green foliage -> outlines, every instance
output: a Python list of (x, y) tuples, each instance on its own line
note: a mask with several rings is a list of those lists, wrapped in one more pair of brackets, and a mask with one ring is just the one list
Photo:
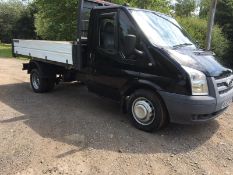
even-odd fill
[(77, 27), (77, 11), (78, 1), (76, 0), (36, 0), (36, 5), (38, 9), (38, 13), (35, 15), (36, 19), (35, 21), (36, 31), (39, 36), (44, 39), (53, 40), (75, 40)]
[(33, 32), (34, 28), (33, 19), (33, 15), (31, 11), (33, 9), (29, 8), (32, 6), (25, 6), (21, 1), (17, 0), (10, 0), (8, 1), (0, 1), (0, 41), (8, 43), (10, 43), (13, 38), (25, 38), (25, 39), (29, 38), (33, 38), (35, 37), (35, 33)]
[(11, 49), (11, 45), (7, 44), (1, 44), (0, 42), (0, 57), (4, 58), (8, 58), (12, 57)]
[[(77, 0), (36, 0), (35, 3), (38, 9), (38, 13), (35, 15), (36, 19), (35, 25), (37, 34), (43, 39), (52, 40), (76, 40), (77, 20)], [(170, 13), (170, 9), (168, 0), (111, 0), (111, 2), (119, 4), (129, 3), (131, 6), (144, 8), (151, 9), (166, 13)]]
[(154, 10), (159, 12), (166, 13), (170, 13), (171, 8), (170, 5), (169, 1), (167, 0), (134, 0), (133, 5), (134, 6), (141, 8)]
[(175, 6), (175, 12), (177, 16), (183, 16), (187, 17), (192, 15), (192, 12), (194, 12), (196, 7), (196, 1), (194, 0), (177, 0), (177, 4)]
[(23, 4), (18, 1), (12, 0), (8, 2), (0, 2), (0, 40), (3, 42), (9, 42), (10, 39), (13, 38), (13, 32), (14, 26), (17, 21), (21, 15), (22, 11), (24, 11), (24, 7)]
[[(191, 36), (194, 40), (198, 41), (199, 44), (201, 48), (205, 48), (206, 35), (207, 31), (207, 20), (203, 19), (196, 18), (192, 17), (182, 18), (178, 17), (177, 19), (179, 22)], [(219, 26), (215, 25), (213, 30), (212, 39), (212, 50), (216, 53), (218, 57), (222, 58), (229, 47), (229, 43), (227, 39), (225, 38), (221, 28)]]
[(34, 21), (34, 14), (35, 14), (37, 10), (34, 4), (29, 4), (26, 8), (21, 14), (20, 18), (15, 22), (13, 33), (14, 31), (14, 36), (15, 38), (26, 39), (32, 39), (36, 38), (35, 28)]
[(230, 46), (231, 46), (225, 54), (224, 56), (225, 60), (229, 67), (229, 64), (233, 69), (233, 0), (219, 0), (218, 2), (216, 16), (215, 20), (217, 24), (221, 26), (225, 35), (227, 36), (228, 40), (230, 40)]
[[(226, 66), (231, 67), (233, 68), (233, 58), (232, 60), (233, 54), (233, 0), (219, 0), (217, 6), (216, 16), (215, 19), (215, 23), (218, 25), (222, 28), (222, 32), (226, 37), (229, 41), (229, 47), (225, 51), (223, 54), (223, 58), (226, 65)], [(209, 12), (212, 0), (202, 0), (200, 4), (200, 15), (199, 13), (200, 18), (207, 19), (208, 19)], [(218, 42), (218, 41), (219, 40), (215, 41)]]
[(200, 18), (204, 18), (207, 19), (208, 17), (208, 16), (210, 9), (211, 4), (211, 0), (201, 0), (200, 5), (200, 11), (199, 16)]
[(224, 33), (229, 37), (227, 38), (233, 42), (233, 0), (220, 0), (217, 7), (216, 17), (216, 21), (219, 25), (223, 27), (223, 29)]

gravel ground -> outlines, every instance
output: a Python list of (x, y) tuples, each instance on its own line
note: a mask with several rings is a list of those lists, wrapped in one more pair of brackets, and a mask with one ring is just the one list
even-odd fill
[(44, 94), (36, 94), (31, 91), (29, 84), (29, 77), (26, 73), (22, 71), (22, 61), (14, 59), (2, 59), (0, 61), (0, 174), (21, 174), (26, 175), (49, 174), (78, 174), (91, 175), (98, 174), (102, 175), (129, 174), (135, 175), (140, 174), (204, 174), (233, 174), (233, 107), (231, 106), (226, 113), (216, 120), (204, 124), (193, 126), (188, 126), (171, 124), (163, 130), (156, 133), (151, 134), (140, 131), (131, 126), (128, 117), (121, 113), (119, 104), (113, 102), (99, 97), (88, 92), (84, 86), (76, 84), (60, 84), (52, 93)]

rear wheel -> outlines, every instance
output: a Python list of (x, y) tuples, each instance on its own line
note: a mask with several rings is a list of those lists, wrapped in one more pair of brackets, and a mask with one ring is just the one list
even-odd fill
[(139, 90), (137, 91), (131, 95), (128, 104), (128, 110), (131, 116), (131, 119), (134, 126), (139, 129), (145, 131), (150, 132), (161, 129), (161, 128), (167, 124), (167, 113), (164, 105), (162, 101), (158, 96), (158, 95), (152, 92), (153, 91), (143, 90)]
[(31, 86), (34, 92), (39, 93), (49, 92), (49, 91), (53, 90), (53, 89), (55, 85), (55, 78), (42, 78), (40, 73), (37, 69), (33, 69), (31, 72), (30, 77)]

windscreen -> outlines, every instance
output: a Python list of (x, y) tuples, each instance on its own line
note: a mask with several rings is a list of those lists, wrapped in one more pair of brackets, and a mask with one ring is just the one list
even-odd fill
[(193, 46), (195, 47), (193, 43), (187, 35), (185, 31), (180, 27), (176, 20), (172, 18), (170, 19), (164, 15), (164, 17), (159, 15), (154, 12), (150, 11), (136, 10), (131, 10), (132, 15), (133, 17), (136, 21), (141, 29), (147, 37), (151, 42), (153, 44), (163, 47), (174, 47), (182, 45), (188, 45)]

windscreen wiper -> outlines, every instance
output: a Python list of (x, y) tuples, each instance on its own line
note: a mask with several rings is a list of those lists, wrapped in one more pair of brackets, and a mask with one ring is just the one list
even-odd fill
[(182, 44), (181, 44), (173, 46), (174, 49), (187, 46), (194, 45), (190, 43), (184, 43)]

